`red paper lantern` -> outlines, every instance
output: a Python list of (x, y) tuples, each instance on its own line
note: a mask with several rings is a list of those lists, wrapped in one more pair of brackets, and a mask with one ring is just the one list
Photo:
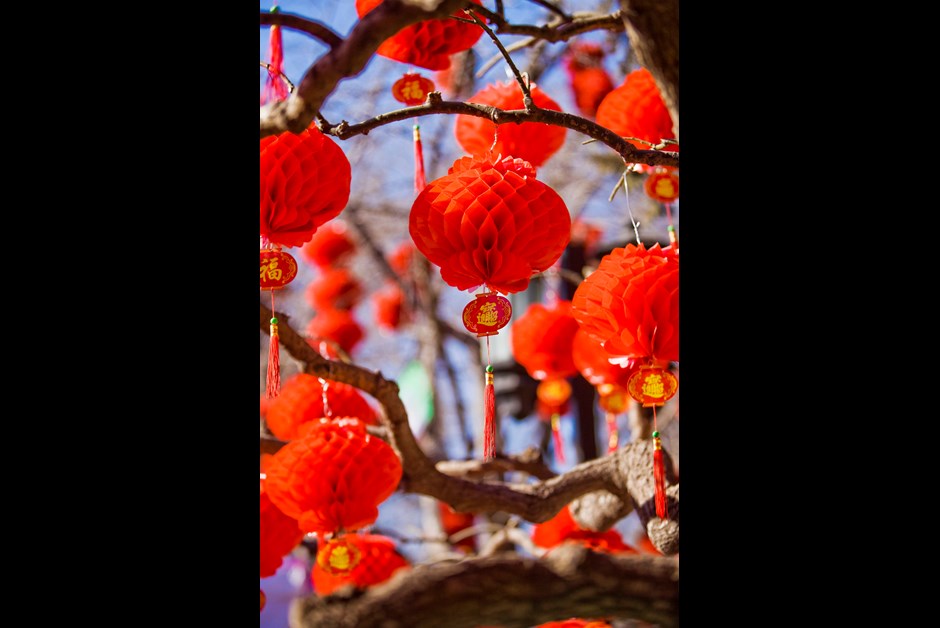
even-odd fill
[(679, 267), (678, 256), (670, 246), (663, 249), (657, 244), (650, 248), (629, 244), (624, 248), (617, 248), (602, 258), (597, 269), (582, 282), (576, 290), (572, 299), (574, 315), (586, 333), (601, 343), (612, 359), (622, 364), (630, 365), (641, 362), (662, 366), (679, 359), (679, 306), (678, 283)]
[(272, 244), (286, 246), (300, 246), (309, 240), (319, 227), (339, 214), (348, 202), (351, 179), (351, 167), (342, 149), (331, 139), (312, 126), (298, 134), (287, 132), (262, 138), (260, 142), (260, 236)]
[(262, 290), (278, 290), (283, 288), (296, 277), (298, 270), (296, 260), (288, 253), (275, 248), (265, 248), (260, 250), (260, 286)]
[(412, 207), (409, 220), (409, 232), (419, 251), (440, 268), (443, 281), (460, 290), (474, 289), (485, 284), (491, 290), (506, 294), (525, 290), (533, 273), (544, 271), (559, 259), (570, 238), (570, 216), (564, 201), (553, 189), (535, 178), (535, 172), (530, 164), (520, 159), (487, 156), (458, 158), (445, 176), (431, 182), (417, 197)]
[(635, 549), (624, 543), (620, 534), (613, 528), (603, 532), (599, 532), (583, 529), (576, 523), (571, 515), (569, 507), (566, 506), (548, 521), (535, 525), (532, 532), (532, 542), (541, 547), (550, 549), (566, 542), (576, 542), (585, 546), (594, 551), (609, 553), (638, 553)]
[(297, 520), (286, 515), (277, 507), (273, 505), (265, 491), (265, 480), (260, 481), (260, 577), (264, 578), (274, 575), (283, 562), (283, 557), (293, 550), (303, 540), (304, 532), (300, 529)]
[(574, 96), (576, 106), (582, 115), (589, 117), (595, 117), (599, 105), (603, 100), (614, 88), (612, 80), (603, 66), (604, 52), (600, 45), (588, 42), (571, 42), (565, 58), (565, 67), (569, 80), (569, 84)]
[(608, 358), (615, 357), (608, 354), (601, 343), (588, 334), (586, 330), (579, 327), (572, 342), (572, 359), (579, 373), (590, 383), (597, 388), (606, 385), (615, 385), (625, 389), (628, 381), (635, 369), (610, 363)]
[(388, 443), (367, 434), (364, 423), (355, 418), (343, 417), (331, 420), (321, 419), (312, 426), (304, 437), (290, 442), (275, 453), (267, 466), (266, 489), (272, 502), (286, 514), (297, 519), (302, 530), (323, 535), (356, 529), (373, 524), (378, 516), (378, 505), (390, 496), (397, 487), (402, 475), (401, 462)]
[(306, 333), (312, 346), (316, 347), (315, 339), (324, 338), (334, 342), (346, 353), (351, 353), (355, 347), (363, 339), (364, 331), (354, 317), (351, 311), (332, 308), (326, 308), (318, 311), (306, 326)]
[(572, 313), (572, 303), (566, 300), (559, 300), (549, 306), (538, 303), (531, 304), (524, 314), (515, 320), (512, 326), (512, 351), (515, 358), (535, 380), (566, 378), (577, 374), (578, 370), (574, 362), (572, 354), (573, 340), (580, 326)]
[[(666, 139), (676, 139), (673, 121), (653, 77), (647, 69), (642, 68), (629, 73), (626, 77), (623, 84), (610, 92), (598, 106), (596, 117), (596, 122), (623, 137), (631, 137), (657, 144)], [(650, 149), (650, 144), (629, 140), (638, 148), (646, 150)], [(678, 152), (680, 147), (676, 144), (669, 144), (662, 150)]]
[(376, 324), (385, 329), (393, 331), (397, 330), (409, 317), (405, 309), (404, 296), (397, 284), (389, 283), (385, 287), (375, 292), (372, 297)]
[(339, 561), (339, 569), (331, 568), (330, 556), (318, 551), (317, 559), (311, 571), (311, 579), (316, 595), (326, 596), (343, 586), (350, 585), (362, 589), (387, 581), (399, 570), (410, 568), (410, 564), (396, 549), (394, 542), (390, 539), (381, 535), (359, 534), (350, 534), (340, 537), (345, 543), (353, 548), (358, 560), (351, 569), (343, 569), (343, 560), (337, 561), (333, 555), (333, 566)]
[(344, 268), (324, 268), (319, 275), (309, 283), (305, 291), (305, 297), (308, 304), (315, 310), (335, 309), (342, 310), (350, 310), (358, 304), (363, 292), (362, 286), (356, 277), (348, 270)]
[(320, 378), (304, 373), (298, 373), (284, 382), (280, 395), (269, 403), (266, 419), (267, 428), (281, 440), (295, 440), (303, 437), (310, 428), (318, 424), (319, 419), (346, 416), (355, 416), (364, 424), (378, 424), (378, 417), (374, 409), (356, 388), (344, 383), (324, 379), (321, 385)]
[[(540, 167), (563, 146), (567, 131), (565, 127), (536, 122), (497, 125), (489, 119), (462, 114), (456, 116), (455, 131), (457, 141), (466, 152), (473, 156), (480, 156), (489, 151), (496, 155), (511, 156), (527, 161), (535, 168)], [(492, 106), (505, 110), (524, 109), (523, 95), (519, 84), (513, 81), (489, 85), (469, 98), (468, 102)], [(561, 112), (561, 106), (533, 83), (529, 88), (533, 103), (540, 108)]]
[(349, 234), (348, 228), (344, 222), (338, 219), (334, 219), (321, 226), (301, 249), (301, 253), (307, 261), (321, 269), (344, 264), (356, 251), (356, 246)]
[[(470, 24), (456, 20), (446, 18), (426, 20), (407, 26), (381, 44), (376, 51), (378, 55), (404, 63), (431, 70), (441, 70), (450, 67), (450, 55), (471, 48), (483, 34), (483, 30), (476, 24)], [(383, 0), (356, 0), (357, 17), (362, 18), (378, 6)], [(452, 14), (465, 19), (468, 17), (461, 9)], [(483, 5), (479, 0), (471, 0), (474, 4)]]
[(405, 73), (405, 75), (394, 83), (392, 87), (392, 93), (394, 98), (398, 101), (409, 106), (416, 106), (424, 103), (428, 93), (434, 91), (435, 87), (434, 82), (427, 78), (417, 73)]

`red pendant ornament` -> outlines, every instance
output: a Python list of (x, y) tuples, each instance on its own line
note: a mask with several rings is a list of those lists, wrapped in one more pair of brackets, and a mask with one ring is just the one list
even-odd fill
[(599, 105), (603, 100), (614, 88), (612, 80), (603, 66), (603, 62), (605, 55), (603, 48), (596, 43), (575, 41), (570, 43), (564, 60), (570, 87), (574, 96), (576, 106), (582, 115), (591, 118), (595, 116)]
[(678, 385), (678, 380), (669, 370), (658, 367), (642, 366), (630, 377), (627, 388), (631, 396), (644, 407), (662, 406), (675, 395)]
[(363, 294), (362, 285), (350, 271), (344, 268), (325, 268), (308, 285), (305, 291), (305, 297), (308, 304), (315, 310), (333, 309), (344, 310), (350, 310), (358, 304)]
[(300, 528), (296, 520), (284, 514), (280, 509), (273, 505), (265, 491), (263, 478), (260, 483), (260, 577), (264, 578), (274, 575), (283, 562), (283, 558), (303, 541), (304, 533)]
[[(376, 51), (378, 55), (400, 62), (430, 70), (441, 70), (450, 67), (450, 55), (471, 48), (483, 34), (483, 30), (477, 25), (448, 18), (426, 20), (407, 26), (381, 44)], [(382, 3), (382, 0), (356, 0), (357, 15), (361, 19)], [(461, 9), (452, 14), (467, 20), (467, 16)], [(481, 0), (471, 0), (475, 4), (482, 5)], [(484, 18), (477, 16), (483, 22)]]
[[(392, 91), (394, 98), (410, 107), (419, 105), (424, 103), (428, 94), (436, 88), (431, 80), (416, 73), (407, 73), (392, 85)], [(416, 194), (423, 190), (426, 184), (423, 155), (423, 151), (420, 134), (420, 128), (415, 117), (413, 128), (414, 158), (415, 163), (414, 186)]]
[(544, 271), (558, 260), (569, 242), (571, 219), (565, 203), (553, 189), (535, 178), (535, 170), (528, 162), (510, 157), (487, 156), (458, 158), (445, 176), (431, 182), (416, 198), (409, 217), (409, 232), (417, 248), (432, 263), (438, 266), (445, 283), (460, 290), (474, 290), (484, 285), (484, 290), (465, 311), (464, 323), (471, 332), (487, 338), (487, 360), (484, 402), (484, 458), (488, 460), (495, 456), (495, 394), (493, 388), (493, 370), (489, 357), (489, 336), (507, 323), (511, 310), (508, 300), (492, 293), (514, 293), (525, 289), (534, 273)]
[(361, 534), (349, 534), (330, 541), (318, 551), (316, 561), (311, 571), (311, 580), (316, 594), (321, 597), (329, 595), (341, 587), (351, 585), (358, 589), (364, 589), (386, 581), (400, 570), (410, 568), (410, 564), (396, 549), (394, 542), (390, 539), (381, 535)]
[[(536, 122), (497, 125), (488, 119), (459, 113), (456, 117), (455, 132), (457, 141), (468, 154), (475, 157), (483, 155), (488, 151), (496, 155), (511, 156), (527, 161), (535, 168), (540, 167), (564, 145), (567, 131), (565, 127)], [(506, 110), (524, 109), (523, 94), (518, 82), (492, 83), (469, 98), (468, 102), (491, 106)], [(541, 108), (554, 111), (561, 111), (560, 105), (536, 85), (530, 84), (530, 93), (534, 104)]]
[(310, 428), (318, 425), (320, 419), (347, 416), (357, 417), (363, 423), (373, 425), (378, 424), (378, 416), (376, 412), (358, 389), (345, 383), (328, 380), (304, 373), (298, 373), (285, 381), (279, 396), (270, 402), (265, 419), (267, 427), (277, 438), (287, 441), (302, 438)]
[[(652, 75), (647, 69), (641, 68), (630, 73), (626, 76), (623, 84), (610, 92), (598, 106), (596, 118), (597, 123), (626, 138), (636, 147), (645, 150), (667, 139), (675, 140), (676, 136), (671, 116)], [(662, 150), (679, 153), (679, 144), (667, 144)]]
[(320, 269), (345, 266), (347, 262), (356, 252), (356, 246), (349, 234), (349, 230), (345, 222), (337, 218), (329, 221), (316, 230), (312, 237), (301, 249), (301, 253), (304, 259)]
[[(355, 348), (364, 336), (364, 332), (351, 311), (332, 308), (318, 310), (305, 329), (306, 335), (312, 339), (326, 339), (333, 342), (349, 355)], [(317, 346), (311, 342), (312, 346)]]
[(266, 468), (266, 489), (272, 502), (286, 514), (296, 519), (304, 532), (317, 534), (321, 537), (353, 530), (373, 524), (378, 516), (378, 505), (390, 496), (397, 487), (402, 475), (401, 462), (388, 444), (366, 433), (365, 424), (356, 418), (343, 417), (330, 420), (323, 418), (316, 422), (302, 438), (290, 442), (273, 455)]
[[(261, 98), (261, 105), (286, 99), (289, 93), (286, 85), (282, 77), (283, 73), (283, 49), (281, 29), (280, 25), (271, 25), (269, 35), (268, 70), (265, 86)], [(271, 8), (270, 13), (278, 13), (281, 9), (276, 5)]]
[(666, 210), (668, 223), (667, 230), (671, 247), (678, 251), (678, 242), (672, 217), (672, 203), (679, 198), (679, 183), (678, 170), (670, 167), (656, 166), (649, 174), (644, 184), (644, 190), (649, 197), (662, 203)]

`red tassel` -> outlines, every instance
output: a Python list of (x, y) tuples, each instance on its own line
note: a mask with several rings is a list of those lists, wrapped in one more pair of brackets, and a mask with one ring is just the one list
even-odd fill
[(551, 426), (554, 448), (555, 456), (560, 463), (564, 463), (565, 459), (562, 436), (560, 430), (560, 415), (556, 413), (551, 416)]
[(279, 342), (278, 335), (277, 318), (272, 316), (270, 328), (270, 341), (265, 395), (267, 399), (272, 399), (278, 397), (280, 385), (279, 360)]
[(484, 460), (489, 461), (495, 457), (496, 449), (495, 406), (495, 397), (493, 367), (489, 364), (486, 368), (486, 379), (484, 401), (484, 408), (485, 412), (484, 421)]
[(658, 432), (653, 433), (654, 446), (653, 461), (655, 485), (655, 504), (657, 517), (661, 519), (667, 519), (667, 513), (665, 487), (665, 474), (662, 447)]
[(416, 123), (413, 128), (415, 164), (415, 172), (414, 181), (415, 193), (418, 194), (427, 186), (424, 167), (423, 152), (420, 134), (420, 128)]
[[(278, 101), (286, 99), (288, 95), (288, 89), (282, 78), (283, 70), (283, 49), (281, 29), (279, 25), (271, 25), (270, 30), (269, 49), (268, 54), (269, 64), (268, 75), (261, 99), (262, 105), (272, 101)], [(280, 10), (278, 6), (273, 6), (270, 12), (275, 14)]]
[(607, 412), (605, 417), (608, 431), (608, 448), (607, 453), (610, 454), (617, 450), (619, 438), (616, 418), (616, 414), (611, 412)]

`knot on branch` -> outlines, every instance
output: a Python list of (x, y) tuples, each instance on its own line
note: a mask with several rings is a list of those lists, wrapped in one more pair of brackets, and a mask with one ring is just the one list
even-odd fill
[(625, 500), (618, 496), (607, 491), (596, 491), (582, 496), (576, 499), (568, 506), (573, 519), (582, 528), (597, 532), (603, 532), (608, 530), (618, 521), (633, 511), (633, 504), (629, 499)]

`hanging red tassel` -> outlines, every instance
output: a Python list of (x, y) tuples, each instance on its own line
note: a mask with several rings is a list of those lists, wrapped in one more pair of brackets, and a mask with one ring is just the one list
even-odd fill
[(564, 463), (565, 459), (562, 436), (560, 430), (560, 415), (556, 413), (551, 415), (551, 428), (553, 440), (555, 457), (556, 457), (559, 463)]
[(266, 385), (266, 398), (272, 399), (277, 397), (280, 389), (279, 352), (279, 348), (278, 329), (277, 325), (278, 321), (276, 317), (272, 317), (270, 321), (270, 339)]
[[(261, 99), (261, 105), (274, 101), (278, 101), (286, 99), (288, 95), (288, 89), (282, 78), (283, 72), (283, 49), (281, 29), (279, 25), (271, 25), (270, 32), (268, 59), (268, 75)], [(269, 12), (278, 13), (281, 9), (276, 4)]]
[(661, 519), (667, 519), (667, 513), (665, 489), (665, 473), (661, 440), (658, 431), (654, 431), (652, 435), (654, 443), (653, 464), (654, 468), (655, 490), (655, 505), (657, 517)]
[(416, 123), (413, 128), (414, 145), (415, 167), (414, 185), (416, 195), (423, 191), (427, 184), (426, 182), (422, 147), (420, 133), (420, 127)]
[(486, 370), (486, 379), (484, 399), (484, 408), (485, 412), (484, 423), (484, 460), (489, 461), (495, 457), (496, 449), (495, 405), (494, 375), (492, 365), (487, 365)]

